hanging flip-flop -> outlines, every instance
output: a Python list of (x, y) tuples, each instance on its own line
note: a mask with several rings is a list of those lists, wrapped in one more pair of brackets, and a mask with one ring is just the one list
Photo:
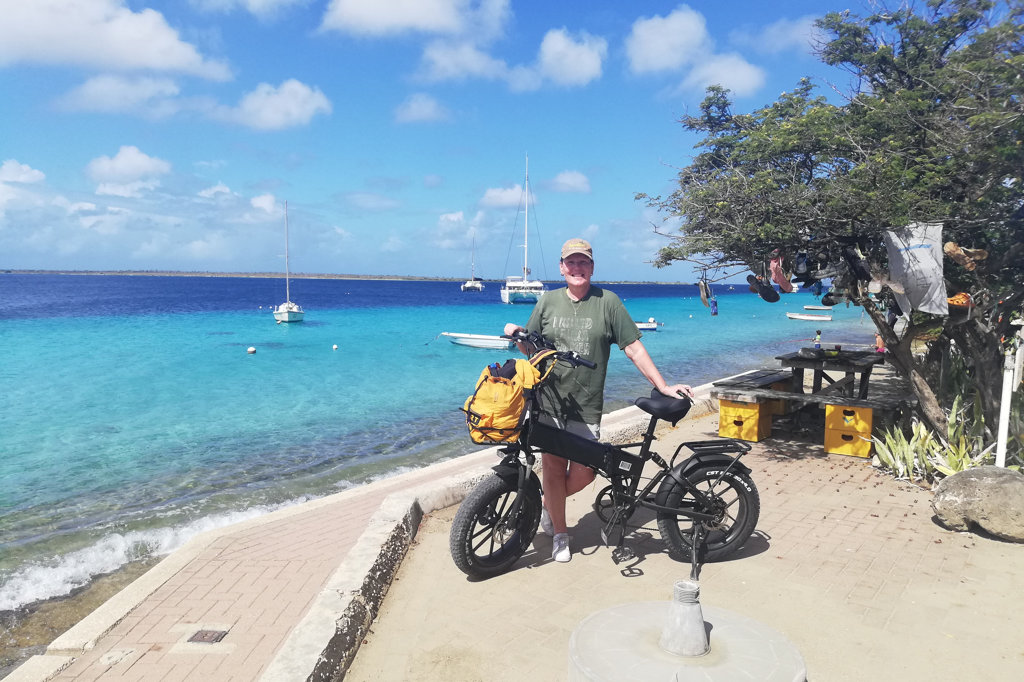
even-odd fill
[(790, 293), (794, 291), (794, 287), (782, 269), (782, 263), (783, 257), (777, 248), (773, 253), (773, 257), (769, 260), (769, 268), (772, 280), (778, 284), (783, 293)]
[(746, 277), (752, 291), (760, 296), (764, 300), (768, 302), (776, 302), (781, 299), (779, 293), (768, 283), (763, 280), (763, 278), (753, 275)]
[(702, 277), (698, 282), (699, 291), (701, 300), (705, 307), (709, 307), (709, 296), (710, 294), (709, 287), (705, 279)]
[(713, 297), (709, 299), (711, 315), (716, 317), (718, 314), (718, 308), (717, 299)]

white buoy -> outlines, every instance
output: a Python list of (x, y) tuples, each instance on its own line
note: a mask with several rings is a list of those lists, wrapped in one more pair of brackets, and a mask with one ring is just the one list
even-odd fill
[(256, 352), (256, 348), (251, 346), (247, 349), (247, 353), (250, 354), (255, 354)]
[(332, 350), (336, 350), (338, 349), (338, 345), (336, 344), (334, 344), (332, 348), (334, 349)]

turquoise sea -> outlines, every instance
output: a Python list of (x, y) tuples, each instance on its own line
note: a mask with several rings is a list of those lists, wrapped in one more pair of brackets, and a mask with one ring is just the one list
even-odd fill
[[(301, 324), (275, 324), (269, 309), (283, 299), (284, 281), (264, 278), (93, 275), (0, 275), (0, 612), (65, 594), (129, 562), (168, 553), (199, 532), (477, 449), (468, 439), (460, 407), (483, 366), (513, 354), (454, 346), (438, 335), (443, 331), (500, 334), (504, 322), (526, 322), (530, 308), (500, 304), (498, 283), (488, 281), (482, 294), (461, 293), (458, 282), (309, 279), (292, 280), (292, 298), (307, 309)], [(714, 285), (721, 314), (712, 317), (692, 285), (612, 284), (637, 321), (654, 317), (665, 325), (643, 339), (666, 379), (698, 385), (753, 367), (775, 365), (774, 356), (797, 349), (821, 327), (825, 344), (870, 345), (874, 329), (858, 308), (836, 307), (832, 323), (788, 321), (784, 313), (818, 302), (808, 293), (784, 294), (780, 303), (768, 304), (742, 286)], [(651, 389), (622, 353), (616, 353), (609, 370), (606, 411), (625, 406)]]

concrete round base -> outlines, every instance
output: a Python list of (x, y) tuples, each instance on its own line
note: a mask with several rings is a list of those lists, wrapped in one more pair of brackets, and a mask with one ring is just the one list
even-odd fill
[(571, 636), (569, 647), (569, 682), (606, 680), (610, 682), (711, 681), (719, 682), (759, 680), (765, 682), (802, 682), (806, 680), (806, 666), (798, 650), (779, 632), (754, 620), (722, 609), (706, 606), (701, 607), (709, 631), (710, 651), (703, 656), (683, 657), (669, 653), (658, 646), (661, 632), (670, 614), (671, 601), (625, 603), (593, 614), (580, 623)]

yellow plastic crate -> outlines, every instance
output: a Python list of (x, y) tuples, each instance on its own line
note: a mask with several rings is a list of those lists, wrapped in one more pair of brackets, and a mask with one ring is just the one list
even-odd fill
[(847, 455), (865, 458), (870, 457), (872, 444), (870, 437), (870, 432), (865, 433), (856, 431), (826, 428), (824, 449), (826, 453)]
[(720, 400), (719, 436), (724, 437), (756, 442), (771, 436), (771, 413), (765, 409), (765, 405), (758, 403), (747, 403), (724, 400)]
[[(768, 399), (764, 401), (763, 412), (769, 415), (783, 415), (787, 413), (789, 406), (789, 401), (782, 399)], [(788, 380), (774, 383), (768, 387), (772, 390), (788, 391), (791, 385)]]
[(864, 407), (852, 407), (827, 404), (825, 410), (825, 426), (826, 430), (832, 429), (851, 432), (855, 432), (870, 436), (872, 431), (873, 419), (873, 413), (872, 408)]

